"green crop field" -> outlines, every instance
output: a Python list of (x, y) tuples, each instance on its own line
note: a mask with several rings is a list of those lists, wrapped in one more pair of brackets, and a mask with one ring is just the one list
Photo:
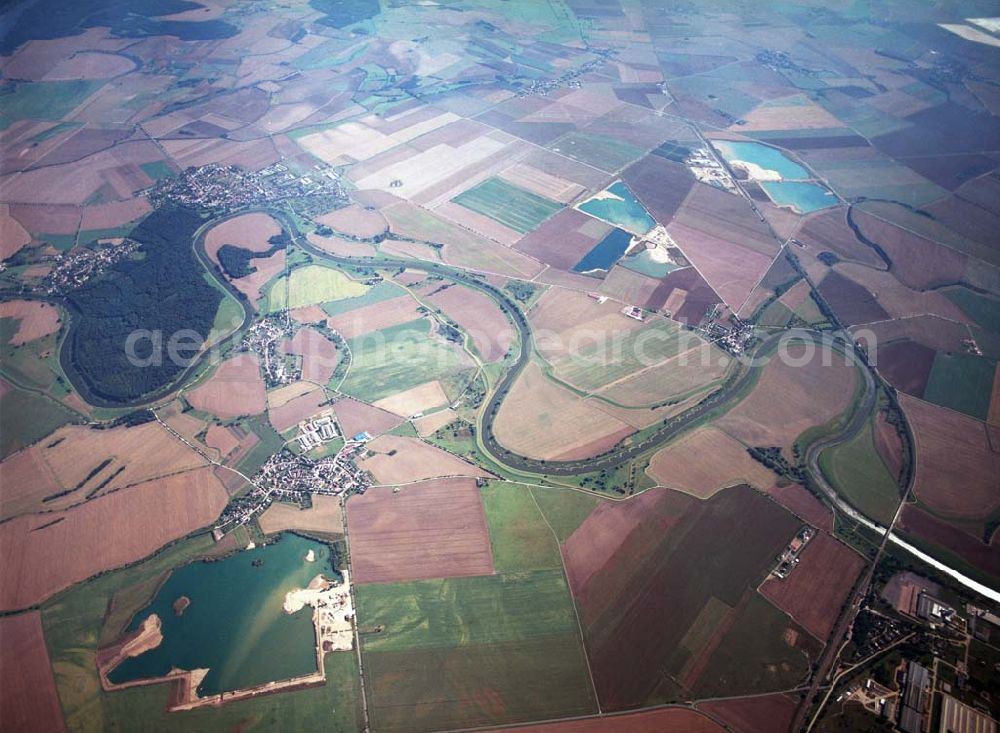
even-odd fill
[(308, 265), (294, 270), (288, 276), (284, 276), (275, 281), (268, 292), (267, 310), (274, 312), (286, 308), (295, 308), (360, 296), (368, 292), (369, 287), (351, 279), (341, 271), (319, 265)]
[(562, 568), (562, 563), (557, 539), (532, 497), (531, 488), (511, 483), (493, 482), (482, 490), (483, 501), (490, 532), (495, 568), (498, 573), (516, 572), (541, 569)]
[(560, 542), (565, 542), (602, 501), (599, 497), (587, 492), (554, 488), (533, 488), (532, 493), (549, 524), (556, 534)]
[[(754, 592), (744, 610), (713, 653), (695, 691), (697, 697), (706, 697), (747, 694), (764, 690), (788, 689), (804, 681), (809, 671), (809, 656), (814, 659), (821, 649), (820, 644), (758, 593)], [(784, 634), (789, 628), (797, 635), (796, 646), (790, 645)]]
[(74, 413), (54, 400), (15, 388), (10, 388), (0, 399), (0, 459), (5, 458), (12, 453), (41, 439), (62, 425), (75, 421), (77, 417)]
[(576, 635), (566, 634), (522, 641), (365, 654), (365, 666), (369, 687), (369, 707), (373, 730), (395, 733), (416, 733), (491, 725), (496, 725), (592, 714), (596, 707), (579, 639)]
[(572, 132), (557, 140), (550, 148), (569, 157), (611, 173), (616, 172), (627, 164), (641, 156), (644, 151), (639, 147), (610, 136), (581, 132)]
[(465, 644), (488, 644), (501, 641), (513, 641), (575, 632), (576, 624), (568, 590), (561, 568), (523, 573), (394, 583), (359, 585), (356, 590), (359, 619), (363, 626), (384, 625), (385, 631), (366, 638), (365, 649), (369, 651), (385, 651)]
[(466, 359), (458, 347), (431, 337), (428, 320), (420, 319), (361, 336), (348, 342), (353, 359), (348, 376), (341, 388), (343, 392), (368, 401), (374, 401), (389, 395), (444, 376), (466, 366)]
[[(224, 706), (177, 713), (165, 712), (170, 691), (168, 685), (141, 686), (114, 692), (102, 692), (97, 674), (96, 655), (99, 635), (109, 600), (119, 591), (137, 587), (138, 593), (118, 594), (117, 599), (130, 598), (133, 613), (148, 601), (161, 577), (172, 568), (196, 559), (216, 555), (221, 547), (206, 533), (178, 543), (137, 565), (102, 576), (52, 599), (42, 609), (43, 626), (63, 708), (70, 730), (214, 731), (219, 730), (270, 731), (316, 729), (346, 733), (358, 730), (360, 721), (358, 673), (355, 654), (344, 651), (326, 655), (327, 684), (320, 687), (229, 703)], [(117, 617), (128, 617), (127, 609)]]
[(989, 410), (992, 386), (996, 368), (996, 362), (985, 358), (967, 354), (947, 354), (940, 351), (935, 357), (924, 396), (927, 401), (959, 411), (981, 420), (985, 419)]
[(387, 282), (381, 282), (360, 295), (323, 303), (322, 308), (330, 316), (342, 314), (362, 307), (405, 295), (404, 290), (397, 286)]
[(824, 451), (819, 460), (821, 470), (842, 495), (865, 515), (884, 523), (892, 519), (900, 499), (898, 486), (877, 451), (873, 440), (872, 427), (869, 422), (862, 431), (849, 442)]
[(989, 331), (1000, 334), (1000, 300), (977, 294), (965, 288), (951, 288), (941, 291), (979, 325)]
[(0, 372), (24, 387), (48, 391), (53, 390), (59, 394), (67, 394), (68, 390), (57, 385), (57, 381), (62, 373), (58, 363), (59, 333), (54, 333), (21, 345), (11, 345), (10, 340), (17, 331), (17, 321), (11, 318), (2, 318), (0, 322), (0, 356), (2, 360)]
[[(508, 723), (595, 712), (595, 703), (568, 587), (561, 568), (486, 576), (358, 586), (356, 590), (360, 628), (384, 627), (380, 632), (364, 633), (362, 639), (373, 725), (377, 730), (419, 732), (480, 725)], [(514, 518), (524, 513), (509, 505), (500, 513)], [(500, 541), (516, 541), (512, 535)]]
[(521, 233), (531, 232), (563, 205), (520, 188), (497, 178), (490, 178), (455, 197), (453, 201), (471, 210), (489, 217), (510, 228)]
[(106, 82), (102, 81), (74, 80), (68, 81), (34, 82), (16, 82), (12, 84), (10, 90), (0, 95), (0, 129), (7, 127), (13, 121), (27, 118), (57, 121), (70, 112)]

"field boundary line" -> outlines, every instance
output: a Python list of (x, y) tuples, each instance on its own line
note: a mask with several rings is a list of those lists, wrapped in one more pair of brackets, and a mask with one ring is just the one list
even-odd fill
[(581, 646), (587, 667), (588, 675), (597, 708), (598, 715), (603, 715), (600, 699), (597, 691), (585, 638), (576, 599), (571, 586), (559, 538), (544, 512), (541, 508), (535, 497), (531, 486), (527, 486), (527, 490), (536, 508), (552, 535), (559, 553), (561, 566), (574, 611), (574, 615), (577, 623)]

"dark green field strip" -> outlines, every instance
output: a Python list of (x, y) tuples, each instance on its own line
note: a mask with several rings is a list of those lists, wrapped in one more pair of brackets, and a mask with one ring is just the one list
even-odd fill
[(404, 290), (388, 282), (381, 282), (371, 288), (363, 295), (324, 303), (320, 306), (330, 317), (351, 311), (359, 308), (399, 297), (407, 296)]
[(371, 653), (365, 655), (366, 680), (369, 686), (369, 708), (373, 730), (395, 733), (416, 733), (593, 714), (596, 708), (580, 642), (576, 634), (564, 634), (522, 641), (443, 648)]
[(532, 231), (553, 214), (562, 208), (561, 204), (525, 190), (497, 178), (491, 178), (456, 196), (452, 201), (480, 214), (484, 215), (522, 234)]
[(923, 398), (928, 401), (966, 414), (984, 421), (989, 411), (993, 381), (996, 370), (996, 362), (985, 358), (968, 354), (947, 354), (940, 351), (935, 357)]

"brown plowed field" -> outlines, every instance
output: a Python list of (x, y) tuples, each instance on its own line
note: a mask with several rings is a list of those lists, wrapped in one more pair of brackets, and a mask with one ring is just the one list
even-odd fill
[(878, 304), (893, 318), (902, 318), (927, 314), (934, 314), (963, 323), (969, 322), (968, 317), (942, 293), (934, 291), (922, 292), (911, 289), (895, 278), (893, 274), (852, 263), (835, 264), (835, 270), (877, 296)]
[(246, 276), (231, 281), (234, 287), (246, 295), (251, 304), (255, 304), (261, 296), (261, 290), (272, 278), (285, 269), (285, 250), (280, 250), (269, 257), (261, 258), (255, 258), (252, 263), (256, 271)]
[(1000, 426), (1000, 363), (998, 363), (994, 375), (994, 379), (992, 387), (990, 406), (987, 419), (987, 423), (992, 426)]
[[(748, 589), (757, 584), (799, 525), (799, 521), (774, 502), (746, 486), (736, 486), (702, 502), (679, 492), (659, 490), (643, 493), (643, 506), (628, 506), (635, 500), (599, 506), (563, 544), (564, 561), (579, 610), (596, 687), (603, 710), (616, 710), (649, 703), (666, 674), (677, 678), (689, 662), (696, 665), (702, 653), (710, 653), (711, 630), (735, 608), (735, 624), (742, 617), (738, 610)], [(774, 649), (784, 650), (780, 637), (769, 642)], [(775, 651), (766, 654), (786, 655), (791, 652)], [(770, 661), (762, 658), (750, 664)]]
[(398, 494), (388, 487), (374, 488), (349, 500), (347, 511), (355, 583), (390, 582), (493, 574), (494, 570), (490, 538), (480, 494), (474, 479), (439, 479), (401, 487)]
[(797, 483), (782, 487), (774, 485), (767, 489), (766, 493), (787, 509), (807, 523), (824, 530), (833, 531), (833, 514), (823, 503), (807, 490)]
[(351, 310), (328, 318), (328, 325), (335, 330), (346, 340), (368, 333), (412, 321), (421, 316), (417, 311), (418, 303), (410, 295), (402, 294), (401, 296)]
[(334, 412), (345, 437), (349, 438), (361, 432), (367, 432), (373, 436), (378, 435), (393, 429), (404, 422), (404, 418), (387, 411), (350, 398), (342, 398), (335, 403)]
[(797, 704), (796, 700), (789, 696), (777, 694), (768, 696), (748, 698), (737, 700), (725, 700), (702, 703), (698, 707), (731, 727), (735, 733), (770, 733), (787, 731), (791, 727)]
[(801, 553), (800, 562), (785, 579), (770, 578), (761, 586), (761, 593), (777, 606), (788, 613), (802, 626), (819, 640), (825, 642), (832, 630), (841, 609), (864, 566), (864, 559), (855, 552), (826, 533), (822, 531), (813, 537)]
[(139, 219), (150, 212), (152, 208), (147, 198), (140, 196), (123, 201), (91, 206), (84, 208), (81, 223), (81, 230), (88, 230), (107, 229), (124, 226)]
[(328, 399), (323, 389), (317, 388), (308, 393), (295, 398), (276, 408), (268, 410), (270, 422), (277, 432), (282, 433), (294, 427), (300, 422), (328, 408), (323, 405)]
[(662, 279), (657, 287), (645, 302), (645, 307), (657, 310), (667, 308), (672, 318), (680, 322), (695, 325), (701, 322), (710, 308), (722, 300), (694, 267), (686, 267), (672, 272)]
[(685, 255), (726, 303), (735, 309), (739, 308), (757, 283), (770, 267), (772, 258), (736, 243), (694, 228), (675, 220), (669, 228), (672, 236)]
[(992, 543), (988, 545), (960, 529), (921, 510), (913, 504), (906, 504), (901, 512), (899, 523), (900, 529), (930, 543), (943, 547), (996, 578), (1000, 579), (1000, 549), (995, 534)]
[(205, 439), (206, 445), (218, 451), (220, 457), (224, 458), (237, 448), (240, 442), (240, 437), (236, 435), (232, 429), (218, 425), (212, 425), (208, 429)]
[(608, 415), (589, 401), (558, 385), (546, 377), (536, 363), (530, 362), (518, 378), (498, 412), (494, 425), (495, 434), (500, 443), (511, 450), (535, 458), (548, 460), (585, 451), (590, 455), (596, 455), (612, 447), (624, 436), (635, 431), (629, 425)]
[(504, 728), (490, 729), (496, 731), (510, 731), (510, 733), (724, 733), (725, 729), (707, 717), (695, 711), (679, 708), (668, 708), (664, 709), (586, 719)]
[(34, 733), (40, 731), (55, 733), (67, 730), (46, 645), (39, 610), (23, 614), (0, 618), (0, 718), (3, 722), (4, 730), (10, 733)]
[(992, 450), (984, 423), (972, 418), (903, 394), (900, 401), (914, 432), (916, 460), (914, 492), (918, 499), (934, 512), (950, 517), (969, 519), (984, 519), (1000, 507), (1000, 494), (997, 490), (997, 477), (1000, 473), (1000, 454)]
[(325, 535), (343, 535), (343, 517), (340, 497), (315, 494), (312, 498), (312, 506), (306, 510), (286, 503), (275, 502), (260, 516), (259, 523), (262, 530), (266, 535), (286, 530), (296, 530), (321, 533)]
[(493, 300), (484, 294), (465, 287), (455, 285), (431, 294), (425, 299), (440, 309), (470, 335), (477, 349), (485, 361), (492, 362), (502, 359), (515, 339), (515, 332), (513, 327)]
[[(880, 349), (895, 341), (912, 341), (937, 351), (948, 351), (955, 352), (964, 350), (963, 341), (969, 338), (969, 329), (964, 324), (932, 315), (923, 315), (910, 318), (897, 319), (871, 324), (855, 329), (854, 332), (860, 336), (867, 330), (874, 334)], [(869, 352), (870, 358), (880, 356), (881, 352), (875, 352), (870, 347)]]
[(386, 232), (388, 226), (384, 217), (378, 211), (367, 209), (357, 205), (351, 205), (317, 217), (316, 221), (344, 234), (364, 238), (373, 238)]
[(653, 457), (647, 470), (648, 474), (661, 485), (680, 490), (700, 498), (708, 498), (721, 488), (747, 482), (764, 490), (777, 480), (777, 476), (763, 465), (751, 457), (743, 445), (725, 433), (712, 427), (705, 427), (697, 430), (657, 452)]
[(375, 402), (375, 406), (402, 416), (410, 416), (431, 409), (448, 405), (448, 398), (443, 390), (439, 381), (434, 380), (394, 394)]
[(221, 364), (213, 375), (206, 382), (185, 394), (186, 399), (197, 409), (206, 411), (222, 418), (261, 414), (266, 408), (266, 395), (265, 386), (260, 374), (259, 362), (256, 356), (243, 354), (231, 358)]
[(416, 438), (387, 435), (382, 435), (369, 443), (368, 448), (374, 455), (362, 459), (359, 463), (360, 468), (371, 472), (378, 482), (384, 484), (398, 484), (427, 479), (451, 476), (462, 476), (485, 477), (489, 475), (477, 467), (441, 449), (423, 442)]
[[(781, 447), (789, 458), (792, 444), (805, 430), (825, 423), (841, 414), (849, 406), (856, 379), (855, 368), (845, 364), (845, 357), (832, 352), (829, 366), (823, 366), (824, 351), (817, 348), (813, 357), (801, 366), (794, 366), (795, 361), (785, 364), (777, 353), (765, 369), (750, 395), (723, 417), (713, 424), (749, 446)], [(786, 349), (791, 360), (803, 358), (807, 349), (803, 344), (791, 343)]]
[(847, 223), (844, 209), (835, 208), (809, 217), (798, 232), (796, 238), (813, 248), (818, 253), (822, 251), (831, 251), (846, 260), (852, 260), (873, 267), (881, 268), (885, 266), (884, 262), (872, 248), (857, 239), (853, 231)]
[(898, 432), (896, 428), (888, 422), (884, 412), (879, 412), (875, 422), (875, 428), (873, 433), (876, 449), (879, 455), (885, 463), (892, 476), (896, 478), (900, 476), (903, 466), (903, 445)]
[(553, 267), (563, 270), (570, 270), (605, 236), (611, 231), (612, 227), (572, 208), (567, 208), (558, 212), (536, 229), (523, 237), (515, 244), (515, 249), (536, 258)]
[(303, 328), (296, 332), (292, 339), (284, 343), (285, 352), (303, 356), (302, 375), (303, 379), (325, 384), (331, 378), (339, 359), (336, 348), (333, 343), (321, 333), (311, 328)]
[(9, 207), (4, 203), (0, 208), (0, 259), (5, 259), (11, 256), (32, 240), (31, 236), (20, 223), (9, 214)]
[(853, 217), (862, 234), (882, 248), (892, 261), (892, 274), (906, 286), (919, 290), (962, 281), (965, 273), (967, 256), (949, 248), (877, 218), (862, 211), (855, 211)]
[(0, 303), (0, 318), (12, 318), (19, 321), (17, 330), (9, 343), (14, 346), (18, 346), (58, 331), (61, 318), (60, 311), (55, 307), (47, 303), (34, 301), (16, 300)]
[(880, 374), (894, 387), (898, 390), (920, 398), (925, 391), (936, 354), (935, 351), (924, 345), (911, 341), (898, 341), (879, 347), (878, 352), (877, 367)]
[(20, 516), (0, 525), (0, 556), (4, 557), (5, 569), (0, 580), (0, 608), (7, 610), (22, 608), (41, 602), (60, 590), (94, 575), (141, 559), (168, 543), (208, 524), (217, 518), (229, 499), (227, 493), (210, 468), (206, 467), (155, 480), (108, 494), (68, 510), (37, 515)]
[(695, 178), (684, 165), (666, 159), (658, 155), (649, 154), (623, 171), (620, 177), (657, 222), (664, 225), (669, 223), (684, 201), (695, 182)]
[(875, 296), (865, 288), (836, 271), (831, 271), (823, 279), (818, 288), (820, 294), (828, 303), (841, 322), (847, 326), (869, 323), (887, 319), (888, 315), (878, 302)]
[[(208, 231), (205, 238), (205, 250), (211, 259), (218, 263), (218, 251), (222, 246), (229, 244), (256, 252), (264, 252), (271, 248), (268, 238), (281, 233), (281, 226), (277, 221), (267, 214), (257, 212), (240, 215), (217, 225)], [(258, 261), (254, 260), (252, 264), (256, 265)]]
[[(159, 423), (152, 422), (141, 425), (100, 430), (80, 425), (65, 425), (43, 440), (0, 463), (0, 478), (3, 488), (0, 516), (7, 517), (26, 512), (57, 508), (83, 500), (87, 494), (107, 479), (115, 477), (102, 491), (146, 481), (164, 475), (197, 467), (205, 463), (199, 455), (171, 435)], [(79, 486), (77, 490), (67, 495), (42, 504), (43, 498)], [(108, 463), (96, 473), (90, 474), (109, 458)]]

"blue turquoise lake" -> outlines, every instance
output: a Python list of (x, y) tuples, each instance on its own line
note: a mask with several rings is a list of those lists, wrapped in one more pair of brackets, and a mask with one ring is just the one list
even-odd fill
[(756, 142), (714, 140), (712, 143), (730, 163), (734, 161), (745, 161), (766, 170), (778, 172), (783, 180), (802, 180), (812, 178), (811, 174), (803, 167), (786, 156), (778, 149)]
[(608, 223), (637, 235), (645, 235), (656, 226), (656, 222), (641, 203), (636, 198), (626, 184), (621, 181), (617, 181), (606, 189), (588, 200), (578, 204), (576, 208)]
[[(333, 577), (331, 550), (327, 545), (288, 533), (278, 541), (213, 562), (195, 562), (174, 570), (146, 608), (135, 615), (128, 630), (136, 630), (152, 612), (161, 618), (163, 639), (158, 647), (123, 662), (108, 675), (113, 683), (165, 676), (173, 668), (188, 670), (209, 668), (198, 689), (198, 695), (211, 695), (316, 672), (316, 641), (310, 606), (290, 615), (281, 608), (287, 591), (306, 587), (318, 573)], [(174, 611), (174, 602), (182, 596), (189, 598), (191, 603), (180, 615)], [(311, 549), (315, 555), (312, 563), (305, 559)]]
[(621, 229), (615, 229), (596, 245), (574, 266), (573, 271), (580, 273), (585, 273), (593, 271), (608, 271), (622, 256), (627, 250), (632, 238), (630, 233)]
[(816, 183), (792, 181), (772, 182), (763, 181), (760, 185), (774, 202), (779, 205), (790, 206), (800, 213), (808, 213), (837, 205), (840, 201), (830, 191), (823, 186)]

